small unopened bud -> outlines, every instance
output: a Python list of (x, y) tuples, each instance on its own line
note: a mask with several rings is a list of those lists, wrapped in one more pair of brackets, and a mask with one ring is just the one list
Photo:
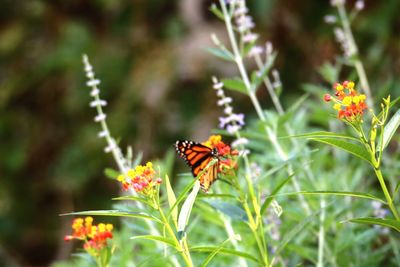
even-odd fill
[(327, 94), (325, 94), (324, 97), (324, 101), (328, 102), (331, 101), (331, 95)]

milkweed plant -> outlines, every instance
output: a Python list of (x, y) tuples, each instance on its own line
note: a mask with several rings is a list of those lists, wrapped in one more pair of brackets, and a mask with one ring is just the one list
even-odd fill
[[(245, 0), (220, 0), (211, 5), (210, 10), (226, 27), (226, 38), (210, 33), (214, 46), (207, 49), (211, 54), (237, 69), (237, 77), (210, 77), (210, 87), (215, 93), (216, 104), (222, 109), (218, 123), (219, 129), (210, 134), (209, 140), (177, 141), (176, 148), (178, 153), (170, 154), (163, 160), (142, 162), (141, 155), (129, 148), (124, 153), (108, 127), (104, 108), (108, 102), (100, 98), (99, 82), (87, 56), (82, 57), (92, 100), (90, 104), (96, 111), (95, 122), (100, 125), (99, 137), (106, 141), (105, 153), (112, 154), (118, 170), (107, 169), (106, 173), (120, 183), (121, 195), (113, 198), (115, 209), (74, 212), (65, 215), (72, 216), (72, 233), (66, 233), (65, 241), (80, 240), (83, 244), (79, 258), (72, 264), (106, 266), (369, 266), (400, 266), (399, 238), (400, 226), (397, 195), (399, 187), (396, 159), (392, 151), (387, 151), (400, 124), (399, 98), (374, 99), (351, 27), (351, 23), (364, 7), (364, 1), (357, 1), (349, 12), (344, 0), (331, 0), (335, 14), (326, 16), (325, 21), (333, 26), (334, 35), (342, 50), (336, 64), (326, 63), (318, 70), (325, 81), (322, 85), (305, 85), (306, 94), (286, 110), (280, 100), (284, 85), (274, 64), (277, 54), (270, 42), (261, 45)], [(243, 94), (253, 106), (255, 112), (246, 116), (236, 110), (231, 91)], [(172, 160), (181, 157), (189, 164), (188, 173), (171, 179)], [(311, 127), (310, 114), (319, 117), (327, 129)], [(256, 94), (265, 89), (273, 104), (267, 107)], [(109, 216), (121, 217), (121, 223), (117, 228), (106, 221)], [(349, 67), (353, 81), (341, 75), (341, 66)], [(105, 221), (95, 226), (92, 219), (98, 215)], [(314, 97), (320, 103), (309, 105)]]

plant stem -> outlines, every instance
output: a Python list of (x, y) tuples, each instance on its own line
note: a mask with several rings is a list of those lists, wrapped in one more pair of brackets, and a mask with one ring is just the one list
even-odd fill
[(191, 257), (188, 247), (186, 238), (182, 238), (183, 247), (180, 242), (177, 238), (174, 231), (169, 223), (167, 218), (166, 218), (164, 213), (160, 207), (158, 209), (159, 212), (166, 229), (171, 236), (175, 242), (175, 244), (179, 253), (180, 253), (185, 262), (187, 266), (192, 267), (194, 266)]
[(375, 173), (380, 183), (382, 190), (384, 194), (389, 207), (392, 212), (392, 213), (397, 221), (400, 221), (400, 218), (396, 209), (396, 208), (393, 203), (393, 200), (388, 190), (382, 174), (380, 167), (376, 167), (378, 168), (374, 168)]
[(321, 212), (320, 215), (320, 219), (319, 224), (320, 224), (319, 228), (318, 243), (318, 260), (317, 267), (323, 267), (324, 265), (324, 260), (323, 262), (324, 254), (325, 234), (324, 226), (325, 218), (325, 200), (323, 196), (321, 196), (320, 203)]
[[(241, 76), (246, 87), (248, 95), (255, 109), (258, 116), (261, 121), (265, 126), (265, 130), (275, 150), (279, 156), (282, 161), (288, 161), (288, 155), (286, 154), (277, 140), (277, 136), (276, 135), (271, 128), (266, 125), (267, 121), (260, 104), (255, 94), (255, 90), (253, 90), (250, 80), (245, 68), (241, 54), (238, 48), (237, 41), (233, 29), (231, 21), (231, 17), (228, 13), (226, 8), (226, 4), (224, 0), (220, 0), (221, 9), (224, 15), (225, 23), (228, 35), (232, 48), (235, 60)], [(308, 204), (305, 200), (303, 195), (300, 194), (299, 197), (302, 205), (307, 214), (312, 214)], [(292, 180), (296, 191), (301, 191), (300, 187), (295, 176), (294, 175)], [(288, 164), (288, 172), (290, 176), (294, 173), (291, 164)]]

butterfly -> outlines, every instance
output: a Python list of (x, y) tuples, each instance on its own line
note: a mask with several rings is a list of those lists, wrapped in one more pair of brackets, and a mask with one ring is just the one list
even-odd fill
[(217, 179), (219, 163), (219, 154), (217, 148), (210, 148), (197, 142), (184, 140), (186, 141), (177, 140), (175, 145), (176, 151), (185, 161), (191, 168), (193, 176), (196, 177), (204, 170), (213, 159), (217, 159), (217, 162), (210, 166), (204, 172), (199, 178), (201, 187), (202, 187), (203, 191), (207, 192), (212, 183)]

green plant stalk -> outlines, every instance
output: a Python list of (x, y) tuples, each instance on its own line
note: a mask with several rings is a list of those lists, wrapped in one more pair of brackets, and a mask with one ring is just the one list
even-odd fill
[[(258, 248), (260, 254), (262, 258), (265, 265), (265, 266), (269, 266), (268, 253), (268, 251), (266, 247), (264, 236), (264, 232), (262, 230), (260, 235), (258, 234), (257, 229), (257, 225), (255, 221), (254, 220), (252, 213), (246, 200), (242, 198), (242, 204), (248, 218), (249, 222), (248, 224), (256, 241)], [(263, 229), (263, 226), (258, 228)], [(260, 236), (262, 236), (261, 238), (260, 240)]]
[[(252, 212), (247, 202), (246, 196), (241, 187), (239, 182), (237, 183), (237, 187), (240, 197), (240, 201), (245, 211), (249, 221), (249, 226), (252, 232), (255, 236), (261, 257), (266, 260), (266, 263), (268, 263), (268, 253), (264, 237), (264, 233), (262, 230), (261, 233), (262, 243), (257, 242), (259, 241), (256, 230), (258, 225), (258, 220), (256, 221), (254, 220)], [(255, 195), (255, 192), (253, 184), (251, 180), (251, 173), (249, 159), (245, 153), (243, 156), (245, 167), (246, 172), (245, 177), (250, 197), (252, 201), (253, 207), (257, 215), (256, 218), (259, 218), (258, 213), (259, 215), (259, 204)], [(236, 132), (235, 135), (237, 139), (241, 138), (240, 132)], [(228, 228), (226, 227), (227, 232), (233, 232)], [(225, 104), (225, 108), (227, 108), (229, 104)], [(263, 229), (261, 220), (261, 229)], [(236, 247), (238, 245), (232, 244)], [(228, 226), (231, 227), (231, 225)]]
[[(238, 48), (231, 21), (231, 17), (228, 13), (224, 0), (220, 0), (220, 4), (224, 15), (225, 23), (228, 35), (232, 48), (235, 59), (237, 65), (242, 78), (245, 85), (250, 99), (255, 109), (258, 116), (263, 123), (266, 124), (266, 119), (259, 102), (255, 94), (250, 82), (248, 75), (244, 66), (241, 54)], [(287, 161), (288, 157), (278, 142), (276, 136), (271, 129), (267, 126), (265, 126), (266, 132), (271, 142), (279, 156), (283, 161)], [(305, 201), (304, 196), (300, 195), (299, 196), (301, 203), (307, 214), (311, 214), (311, 211), (307, 202)], [(292, 180), (294, 186), (297, 191), (301, 191), (300, 187), (295, 176)], [(288, 164), (288, 171), (289, 175), (293, 175), (293, 169), (291, 165), (292, 164)]]
[(177, 250), (181, 255), (185, 262), (187, 266), (192, 267), (194, 266), (191, 257), (186, 238), (182, 238), (182, 246), (181, 243), (177, 238), (174, 231), (168, 221), (168, 220), (165, 215), (161, 208), (159, 206), (158, 210), (166, 229), (170, 235), (173, 239), (175, 243)]
[(374, 168), (375, 173), (378, 179), (385, 197), (388, 205), (392, 213), (397, 221), (400, 221), (400, 218), (396, 209), (393, 203), (393, 200), (388, 190), (385, 182), (381, 171), (379, 166), (376, 168)]

